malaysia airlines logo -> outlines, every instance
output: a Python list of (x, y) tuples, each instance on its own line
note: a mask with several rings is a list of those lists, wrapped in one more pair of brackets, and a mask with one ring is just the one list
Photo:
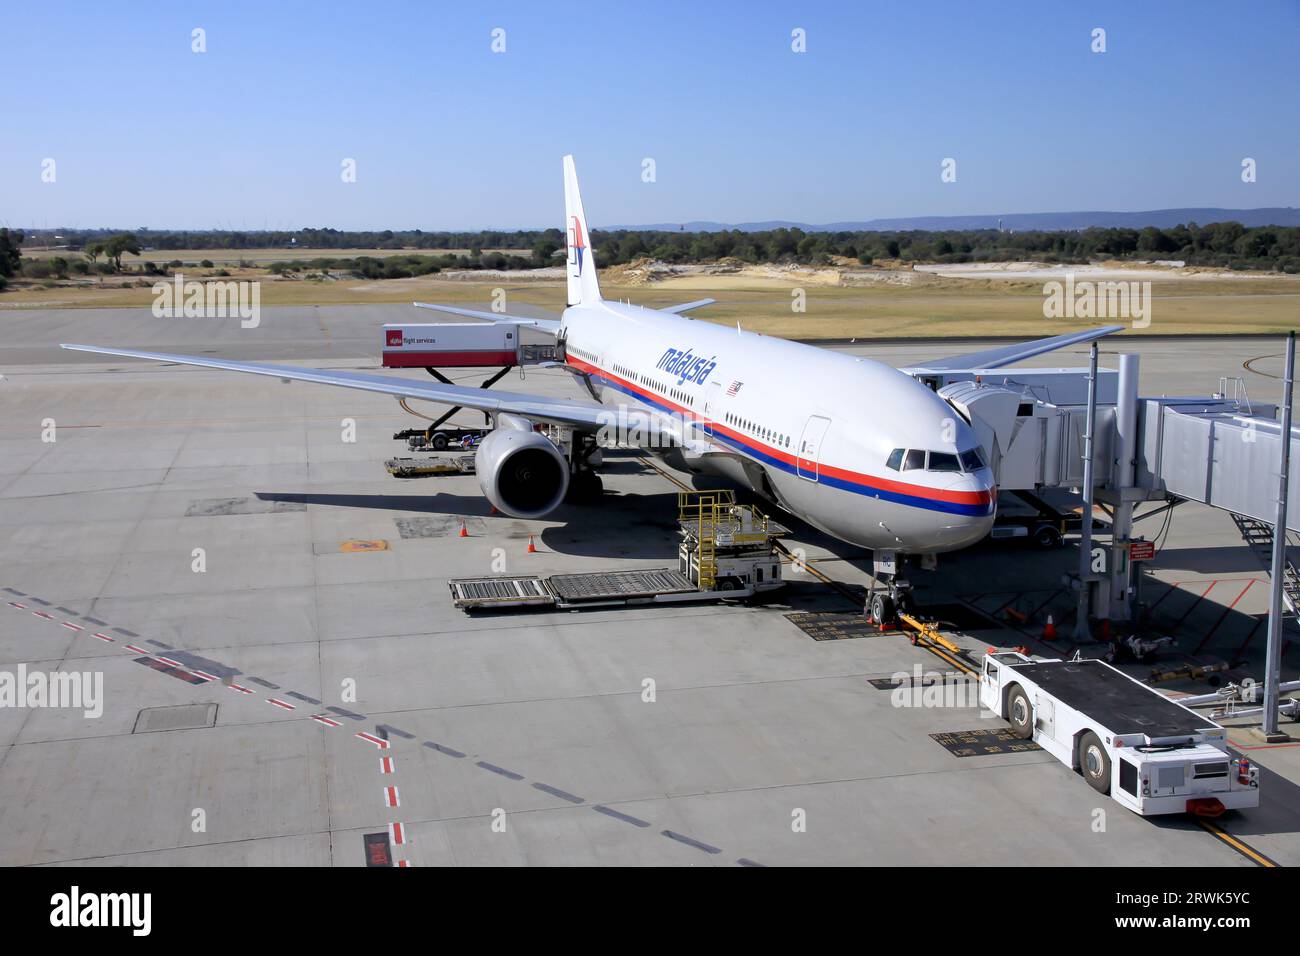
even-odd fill
[(570, 250), (571, 256), (570, 262), (577, 265), (577, 274), (581, 274), (583, 266), (584, 254), (586, 247), (583, 240), (583, 233), (581, 221), (577, 216), (571, 216), (572, 223), (571, 230)]

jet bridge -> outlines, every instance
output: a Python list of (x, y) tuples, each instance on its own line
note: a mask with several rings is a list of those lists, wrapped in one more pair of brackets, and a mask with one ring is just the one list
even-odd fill
[[(1098, 369), (1093, 461), (1094, 498), (1112, 519), (1110, 540), (1094, 580), (1087, 581), (1093, 617), (1120, 621), (1132, 619), (1137, 596), (1133, 564), (1154, 554), (1144, 539), (1132, 537), (1134, 507), (1144, 502), (1197, 501), (1230, 513), (1251, 549), (1262, 556), (1272, 543), (1272, 522), (1276, 506), (1280, 432), (1276, 405), (1250, 402), (1240, 379), (1221, 379), (1218, 392), (1204, 397), (1138, 398), (1138, 356), (1122, 354), (1120, 370)], [(1088, 368), (916, 370), (915, 374), (971, 424), (985, 451), (1001, 491), (1039, 492), (1053, 488), (1079, 489), (1083, 486)], [(1292, 473), (1287, 530), (1300, 532), (1300, 474)], [(1284, 590), (1293, 613), (1300, 612), (1300, 571), (1288, 564)], [(1300, 455), (1300, 431), (1292, 429), (1292, 457)]]

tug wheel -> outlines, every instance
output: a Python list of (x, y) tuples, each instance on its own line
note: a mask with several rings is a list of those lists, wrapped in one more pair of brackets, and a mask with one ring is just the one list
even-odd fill
[(1080, 771), (1091, 787), (1103, 795), (1109, 793), (1111, 776), (1110, 758), (1097, 735), (1091, 731), (1086, 731), (1081, 739), (1079, 746), (1079, 759)]
[(1022, 739), (1032, 739), (1034, 720), (1033, 707), (1023, 689), (1017, 686), (1012, 691), (1008, 700), (1007, 715), (1015, 736)]

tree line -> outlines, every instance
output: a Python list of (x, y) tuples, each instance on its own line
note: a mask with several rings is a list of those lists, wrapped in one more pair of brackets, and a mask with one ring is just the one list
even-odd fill
[[(1103, 259), (1136, 260), (1184, 260), (1188, 265), (1300, 273), (1300, 227), (1265, 226), (1248, 228), (1232, 221), (1201, 226), (1193, 222), (1168, 228), (1094, 228), (1072, 231), (925, 230), (808, 232), (798, 228), (744, 231), (595, 230), (591, 236), (598, 266), (620, 265), (647, 258), (673, 263), (704, 263), (730, 258), (753, 264), (788, 262), (816, 266), (849, 259), (867, 265), (888, 261), (907, 263), (965, 263), (1033, 260), (1068, 264)], [(284, 249), (284, 260), (270, 266), (277, 273), (294, 273), (312, 269), (338, 269), (367, 278), (398, 278), (450, 269), (530, 269), (559, 263), (566, 237), (560, 229), (480, 232), (348, 231), (325, 228), (294, 231), (161, 231), (65, 230), (60, 233), (69, 250), (61, 265), (63, 272), (121, 272), (123, 255), (182, 249)], [(299, 258), (295, 249), (385, 249), (409, 251), (409, 255)], [(6, 230), (0, 245), (0, 280), (19, 271), (13, 252), (22, 241), (22, 232)], [(50, 266), (28, 258), (20, 270), (25, 274), (50, 273)]]

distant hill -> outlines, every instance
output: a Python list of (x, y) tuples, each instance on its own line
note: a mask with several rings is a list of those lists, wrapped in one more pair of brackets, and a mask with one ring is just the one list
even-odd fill
[(1080, 230), (1093, 227), (1142, 229), (1147, 226), (1167, 228), (1192, 222), (1202, 226), (1214, 222), (1237, 221), (1247, 228), (1262, 226), (1300, 226), (1300, 207), (1270, 207), (1254, 209), (1184, 208), (1130, 212), (1083, 211), (1079, 212), (1019, 213), (955, 216), (936, 216), (848, 221), (817, 224), (778, 220), (731, 224), (709, 221), (696, 221), (629, 226), (621, 225), (597, 227), (608, 231), (617, 229), (710, 232), (736, 229), (749, 232), (796, 227), (806, 232), (873, 231), (887, 232), (913, 230), (941, 231), (954, 230), (997, 229), (1000, 220), (1003, 229), (1022, 231)]

